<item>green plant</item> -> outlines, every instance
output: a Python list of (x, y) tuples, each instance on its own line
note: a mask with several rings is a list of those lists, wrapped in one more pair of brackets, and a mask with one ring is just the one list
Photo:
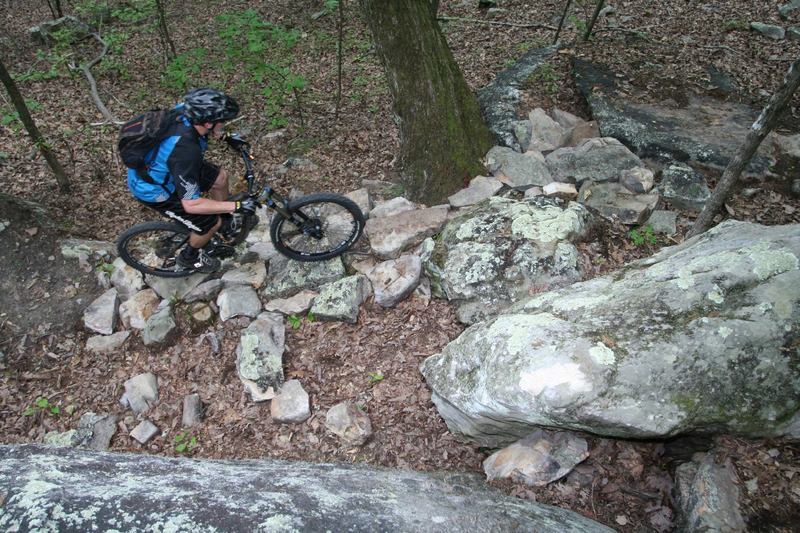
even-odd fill
[(177, 434), (174, 438), (174, 448), (177, 453), (186, 453), (190, 452), (197, 447), (198, 443), (197, 437), (183, 432)]
[[(23, 126), (19, 116), (19, 112), (8, 110), (1, 115), (0, 116), (0, 125), (11, 127), (15, 132), (19, 132)], [(29, 111), (39, 111), (42, 107), (38, 102), (29, 99), (25, 99), (25, 104)]]
[(302, 323), (302, 318), (297, 316), (293, 314), (287, 317), (287, 320), (292, 328), (293, 329), (298, 329), (301, 327)]
[(114, 264), (102, 262), (96, 266), (96, 271), (99, 273), (104, 273), (110, 276), (112, 275), (115, 269)]
[(405, 187), (401, 184), (395, 183), (387, 189), (386, 193), (389, 198), (392, 198), (396, 197), (403, 196), (405, 192)]
[(749, 25), (746, 21), (737, 19), (724, 21), (723, 28), (725, 32), (738, 31), (745, 31), (749, 29)]
[(628, 235), (634, 245), (638, 247), (647, 244), (652, 245), (656, 244), (657, 240), (652, 225), (648, 225), (641, 228), (631, 230)]
[(372, 372), (368, 373), (369, 381), (372, 384), (377, 383), (385, 379), (384, 375), (379, 371), (375, 371), (377, 372)]
[(584, 33), (587, 27), (587, 21), (578, 17), (575, 15), (569, 15), (568, 20), (581, 34)]
[(310, 311), (308, 311), (306, 318), (309, 323), (314, 323), (316, 320), (316, 316)]
[(532, 77), (533, 80), (540, 82), (544, 85), (548, 92), (552, 94), (557, 93), (559, 88), (558, 81), (560, 81), (560, 76), (551, 65), (545, 63), (540, 65)]
[(206, 55), (206, 49), (202, 48), (194, 48), (177, 55), (175, 59), (168, 64), (164, 71), (163, 78), (164, 85), (168, 88), (180, 91), (185, 90), (196, 77), (200, 74), (202, 63)]
[(116, 8), (111, 11), (112, 16), (124, 23), (131, 24), (135, 24), (143, 21), (155, 15), (156, 9), (155, 0), (129, 0), (121, 6)]
[(23, 416), (32, 416), (38, 412), (42, 412), (53, 415), (58, 415), (61, 411), (60, 407), (50, 403), (48, 399), (44, 397), (38, 397), (34, 404), (26, 408), (23, 412)]

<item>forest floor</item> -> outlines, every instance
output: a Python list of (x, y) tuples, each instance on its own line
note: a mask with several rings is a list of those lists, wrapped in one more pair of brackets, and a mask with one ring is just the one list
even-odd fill
[[(132, 422), (118, 403), (125, 379), (147, 370), (159, 376), (162, 401), (148, 416), (163, 434), (144, 447), (119, 430), (110, 449), (175, 456), (182, 396), (197, 391), (207, 406), (204, 425), (191, 433), (199, 443), (189, 453), (196, 458), (272, 458), (356, 462), (421, 470), (480, 471), (489, 451), (456, 441), (438, 415), (417, 366), (463, 331), (449, 303), (409, 300), (388, 311), (367, 303), (356, 324), (303, 322), (299, 329), (287, 329), (286, 375), (300, 379), (311, 396), (314, 416), (301, 426), (272, 423), (268, 405), (250, 403), (237, 379), (233, 354), (243, 322), (235, 320), (216, 326), (223, 342), (216, 354), (187, 320), (181, 323), (182, 334), (168, 349), (147, 349), (137, 337), (115, 354), (100, 357), (85, 351), (79, 316), (95, 290), (92, 273), (61, 257), (57, 240), (67, 235), (112, 240), (124, 227), (152, 216), (128, 198), (121, 165), (114, 154), (115, 126), (107, 125), (93, 104), (85, 78), (68, 66), (93, 58), (100, 50), (89, 40), (74, 46), (45, 48), (30, 41), (26, 28), (51, 18), (45, 2), (0, 2), (4, 32), (0, 39), (4, 65), (17, 77), (37, 122), (72, 177), (72, 192), (60, 194), (46, 165), (15, 122), (7, 99), (0, 102), (0, 185), (5, 193), (41, 203), (59, 223), (58, 229), (46, 227), (25, 212), (0, 204), (0, 219), (12, 222), (0, 235), (0, 264), (5, 279), (0, 297), (0, 350), (5, 354), (0, 375), (0, 442), (38, 442), (48, 430), (69, 430), (86, 411), (119, 413), (129, 431)], [(152, 17), (137, 20), (135, 11), (120, 12), (100, 30), (112, 47), (94, 70), (102, 100), (119, 119), (176, 102), (187, 86), (217, 85), (236, 95), (245, 110), (238, 126), (250, 133), (262, 173), (272, 173), (289, 156), (308, 157), (317, 166), (277, 176), (271, 183), (279, 191), (351, 191), (360, 187), (362, 179), (398, 180), (393, 164), (399, 146), (386, 81), (355, 3), (345, 3), (342, 94), (337, 106), (336, 11), (325, 11), (324, 1), (278, 0), (262, 5), (239, 0), (202, 2), (169, 1), (169, 30), (184, 63), (167, 75)], [(601, 19), (591, 42), (566, 48), (527, 86), (521, 111), (557, 107), (588, 119), (588, 110), (569, 74), (572, 58), (579, 57), (608, 64), (635, 90), (644, 92), (654, 101), (683, 101), (689, 95), (708, 93), (710, 65), (728, 73), (738, 86), (733, 99), (762, 107), (799, 51), (798, 43), (770, 40), (746, 29), (749, 21), (787, 25), (777, 15), (778, 2), (719, 1), (706, 4), (633, 0), (614, 2), (615, 15)], [(680, 439), (666, 442), (609, 440), (589, 436), (591, 457), (564, 480), (538, 489), (511, 482), (493, 483), (510, 494), (575, 510), (621, 531), (668, 531), (673, 525), (670, 472), (693, 453), (714, 447), (734, 464), (742, 486), (743, 509), (751, 531), (795, 531), (800, 519), (800, 445), (784, 440), (752, 440), (730, 437)], [(551, 43), (564, 1), (499, 0), (497, 12), (477, 8), (477, 0), (444, 1), (439, 5), (443, 31), (470, 86), (478, 90), (525, 51)], [(226, 56), (219, 43), (220, 13), (240, 13), (252, 7), (273, 24), (301, 30), (289, 64), (308, 81), (300, 107), (290, 98), (275, 111), (249, 68), (220, 68)], [(635, 246), (621, 227), (607, 226), (584, 251), (587, 277), (597, 276), (682, 239), (694, 215), (681, 212), (679, 234), (656, 245)], [(731, 217), (768, 224), (800, 223), (800, 200), (789, 195), (784, 180), (742, 184), (759, 192), (749, 198), (739, 195), (729, 203)], [(370, 415), (375, 435), (361, 448), (345, 448), (324, 430), (324, 411), (344, 399), (360, 403)], [(31, 417), (22, 414), (40, 397), (62, 408), (57, 416), (39, 408)], [(240, 168), (232, 155), (217, 147), (209, 155), (232, 170)], [(592, 13), (588, 2), (574, 2), (573, 15), (580, 22)], [(797, 95), (783, 124), (800, 122)], [(569, 22), (561, 39), (574, 40), (579, 30)]]

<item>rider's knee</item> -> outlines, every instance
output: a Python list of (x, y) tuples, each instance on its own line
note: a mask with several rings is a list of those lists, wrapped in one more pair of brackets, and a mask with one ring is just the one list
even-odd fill
[(214, 183), (214, 187), (227, 187), (228, 183), (228, 174), (225, 169), (220, 169), (216, 179)]

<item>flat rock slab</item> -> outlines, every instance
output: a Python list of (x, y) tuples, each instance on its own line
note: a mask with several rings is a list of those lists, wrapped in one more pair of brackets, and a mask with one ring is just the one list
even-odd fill
[(609, 137), (586, 139), (577, 146), (560, 148), (548, 154), (545, 159), (553, 180), (580, 185), (585, 181), (602, 182), (617, 182), (622, 171), (643, 166), (643, 162), (617, 139)]
[(415, 255), (405, 255), (397, 259), (380, 263), (368, 272), (367, 276), (372, 284), (375, 295), (375, 302), (385, 308), (391, 308), (412, 293), (419, 283), (421, 277), (422, 267), (420, 258)]
[(130, 335), (130, 331), (123, 331), (108, 335), (97, 335), (87, 339), (86, 346), (87, 350), (97, 353), (110, 353), (122, 346)]
[(252, 287), (245, 285), (234, 285), (222, 290), (217, 298), (217, 304), (219, 308), (220, 319), (224, 321), (237, 316), (244, 316), (252, 318), (256, 317), (261, 311), (262, 305), (257, 293)]
[(311, 311), (318, 319), (327, 320), (343, 321), (353, 323), (357, 321), (361, 305), (371, 293), (370, 281), (362, 274), (356, 274), (331, 283), (324, 286), (320, 289), (320, 293), (315, 299)]
[(94, 300), (84, 312), (84, 324), (87, 329), (103, 335), (111, 335), (115, 326), (117, 317), (117, 310), (118, 294), (116, 288), (111, 288)]
[(436, 207), (418, 210), (407, 211), (391, 216), (376, 218), (371, 218), (367, 221), (365, 230), (369, 238), (372, 250), (381, 258), (390, 259), (398, 257), (403, 250), (418, 245), (426, 238), (439, 232), (444, 226), (447, 221), (448, 208)]
[(601, 216), (606, 219), (628, 225), (638, 225), (645, 221), (659, 204), (660, 198), (659, 194), (634, 194), (619, 183), (586, 183), (581, 189), (578, 200), (585, 205), (593, 209)]
[(264, 306), (265, 311), (279, 312), (285, 315), (298, 315), (304, 313), (310, 309), (318, 293), (310, 290), (304, 290), (291, 297), (283, 299), (279, 298), (268, 301)]
[(416, 532), (535, 531), (541, 533), (609, 533), (613, 530), (571, 511), (510, 497), (488, 487), (478, 476), (463, 474), (433, 474), (341, 464), (316, 464), (272, 460), (210, 461), (128, 454), (115, 454), (28, 445), (24, 446), (0, 446), (0, 486), (4, 487), (5, 501), (0, 518), (0, 528), (23, 531), (45, 528), (57, 531), (84, 530), (87, 520), (101, 531), (116, 529), (121, 524), (146, 524), (148, 529), (190, 531), (251, 531), (257, 523), (268, 530), (380, 532)]
[[(654, 158), (663, 161), (677, 160), (701, 163), (723, 170), (738, 149), (761, 110), (744, 105), (704, 98), (690, 97), (683, 107), (634, 103), (618, 93), (615, 74), (600, 66), (585, 61), (575, 60), (574, 75), (578, 86), (591, 107), (592, 115), (598, 123), (603, 136), (617, 138), (640, 157)], [(763, 177), (773, 161), (773, 148), (771, 139), (767, 137), (745, 171), (746, 175)]]
[(247, 263), (235, 269), (228, 271), (223, 275), (222, 280), (225, 287), (237, 285), (245, 285), (250, 286), (255, 289), (261, 288), (266, 280), (267, 272), (265, 264), (262, 260), (251, 263)]
[(273, 264), (270, 265), (270, 280), (262, 290), (261, 294), (265, 299), (286, 298), (295, 294), (304, 289), (316, 289), (323, 285), (344, 277), (346, 273), (341, 258), (337, 257), (326, 261), (312, 262), (302, 262), (286, 260), (282, 267), (276, 266), (277, 270), (273, 272)]
[(471, 180), (469, 187), (458, 192), (448, 198), (448, 202), (452, 207), (457, 208), (473, 205), (490, 197), (497, 193), (503, 187), (503, 183), (492, 177), (477, 176)]
[(166, 278), (148, 275), (145, 276), (145, 283), (150, 287), (164, 300), (182, 299), (210, 276), (204, 273), (198, 273), (186, 277), (178, 278)]
[(520, 153), (506, 147), (495, 146), (486, 155), (486, 167), (497, 179), (511, 187), (519, 187), (542, 186), (554, 181), (542, 155), (536, 151)]

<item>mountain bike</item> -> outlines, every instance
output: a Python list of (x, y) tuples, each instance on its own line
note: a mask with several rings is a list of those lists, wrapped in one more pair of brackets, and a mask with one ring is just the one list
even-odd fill
[[(233, 133), (225, 135), (225, 140), (231, 148), (239, 152), (244, 162), (247, 191), (230, 197), (234, 201), (252, 197), (260, 206), (266, 206), (274, 212), (269, 228), (270, 238), (277, 251), (291, 259), (304, 262), (321, 261), (340, 256), (352, 247), (362, 234), (365, 222), (363, 213), (353, 201), (341, 195), (329, 193), (311, 194), (292, 200), (283, 197), (266, 184), (257, 188), (253, 164), (255, 159), (250, 150), (250, 145), (241, 134)], [(194, 274), (194, 270), (181, 270), (176, 263), (177, 255), (188, 242), (191, 230), (177, 222), (151, 221), (131, 226), (117, 238), (117, 248), (119, 255), (128, 265), (141, 272), (155, 276), (175, 278)], [(258, 215), (221, 214), (223, 224), (209, 245), (211, 255), (221, 258), (231, 257), (236, 254), (235, 246), (244, 241), (250, 232), (258, 223)]]

